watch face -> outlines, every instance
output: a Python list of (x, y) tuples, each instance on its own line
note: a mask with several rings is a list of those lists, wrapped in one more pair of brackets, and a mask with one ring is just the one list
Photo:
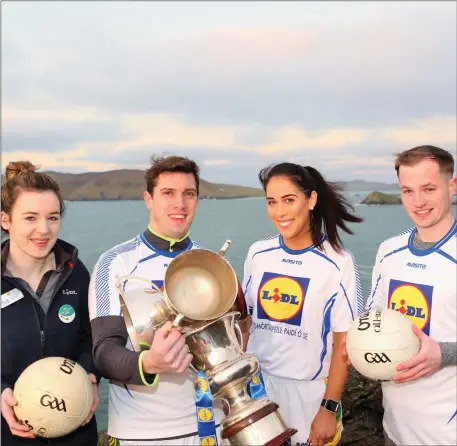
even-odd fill
[(338, 410), (339, 404), (338, 402), (331, 400), (327, 400), (325, 405), (326, 409), (332, 411), (332, 412), (336, 412)]

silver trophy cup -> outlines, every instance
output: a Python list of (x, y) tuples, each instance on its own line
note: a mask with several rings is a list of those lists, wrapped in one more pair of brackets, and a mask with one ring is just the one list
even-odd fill
[(266, 397), (262, 397), (256, 400), (251, 398), (248, 392), (248, 385), (254, 379), (258, 379), (259, 364), (254, 355), (243, 353), (241, 332), (237, 320), (240, 312), (229, 312), (214, 321), (209, 322), (197, 328), (189, 327), (184, 330), (187, 344), (193, 356), (192, 365), (193, 372), (204, 371), (208, 379), (213, 397), (223, 398), (226, 415), (221, 422), (222, 437), (227, 438), (231, 445), (260, 445), (277, 446), (281, 445), (295, 434), (298, 430), (288, 428), (278, 411), (278, 405), (272, 402)]
[[(193, 358), (190, 368), (196, 374), (203, 370), (208, 378), (212, 395), (224, 400), (225, 416), (221, 422), (222, 437), (228, 439), (231, 445), (256, 445), (281, 446), (298, 431), (288, 428), (278, 412), (278, 405), (265, 397), (254, 399), (248, 393), (249, 382), (258, 378), (259, 363), (255, 356), (243, 352), (241, 331), (237, 320), (241, 313), (233, 311), (238, 289), (237, 275), (231, 266), (222, 256), (230, 244), (228, 240), (219, 253), (197, 249), (182, 253), (171, 261), (166, 272), (163, 291), (159, 290), (149, 280), (135, 276), (125, 276), (118, 279), (119, 296), (129, 336), (134, 349), (139, 351), (150, 346), (155, 330), (168, 321), (172, 321), (174, 327), (181, 326)], [(140, 280), (149, 286), (125, 291), (123, 285), (126, 280)]]

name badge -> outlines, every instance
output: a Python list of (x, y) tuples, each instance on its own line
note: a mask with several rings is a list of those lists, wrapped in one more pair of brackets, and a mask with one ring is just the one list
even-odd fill
[(23, 298), (24, 294), (18, 289), (16, 288), (12, 290), (2, 294), (1, 299), (1, 307), (2, 309), (6, 307)]

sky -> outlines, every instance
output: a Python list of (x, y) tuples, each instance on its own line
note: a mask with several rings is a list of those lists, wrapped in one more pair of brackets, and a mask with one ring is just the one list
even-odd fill
[(330, 180), (365, 179), (395, 183), (394, 153), (419, 145), (434, 144), (456, 154), (457, 116), (457, 69), (456, 2), (189, 2), (32, 2), (2, 2), (2, 171), (10, 160), (27, 159), (47, 170), (66, 172), (103, 171), (124, 168), (146, 169), (152, 154), (186, 155), (199, 163), (204, 180), (258, 186), (257, 174), (265, 165), (285, 161), (314, 166)]

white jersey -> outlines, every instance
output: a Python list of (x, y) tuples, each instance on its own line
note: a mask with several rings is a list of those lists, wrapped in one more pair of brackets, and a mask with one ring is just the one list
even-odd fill
[[(378, 251), (372, 279), (372, 288), (367, 303), (367, 308), (389, 308), (397, 310), (404, 314), (425, 333), (437, 342), (456, 342), (457, 334), (457, 259), (456, 255), (457, 243), (457, 221), (446, 236), (431, 249), (417, 250), (412, 243), (417, 231), (413, 228), (383, 242)], [(457, 444), (457, 367), (451, 366), (441, 370), (430, 377), (399, 385), (392, 382), (383, 382), (384, 428), (395, 443), (403, 445), (442, 445)]]
[[(151, 387), (140, 385), (124, 385), (113, 382), (109, 383), (108, 434), (119, 439), (157, 439), (197, 433), (197, 426), (194, 384), (197, 378), (188, 371), (181, 374), (160, 374), (157, 385)], [(133, 239), (113, 248), (101, 256), (94, 269), (89, 292), (89, 308), (91, 320), (98, 317), (122, 315), (119, 299), (119, 291), (116, 287), (117, 278), (126, 275), (133, 275), (151, 280), (161, 290), (166, 270), (170, 261), (183, 251), (171, 252), (158, 250), (141, 234)], [(128, 279), (125, 283), (125, 290), (130, 291), (137, 288), (145, 289), (144, 282)], [(223, 416), (220, 400), (214, 402), (214, 411), (217, 425)], [(186, 250), (198, 248), (204, 249), (192, 241)], [(128, 341), (126, 348), (133, 350), (132, 344)]]
[(284, 244), (280, 235), (254, 243), (250, 248), (245, 263), (243, 286), (247, 304), (253, 320), (247, 350), (259, 359), (262, 370), (273, 376), (298, 380), (322, 380), (328, 376), (332, 350), (333, 337), (332, 332), (347, 332), (354, 319), (363, 308), (363, 298), (357, 268), (351, 254), (344, 249), (338, 254), (325, 239), (323, 243), (324, 250), (320, 251), (315, 246), (302, 250), (295, 251), (288, 249)]

